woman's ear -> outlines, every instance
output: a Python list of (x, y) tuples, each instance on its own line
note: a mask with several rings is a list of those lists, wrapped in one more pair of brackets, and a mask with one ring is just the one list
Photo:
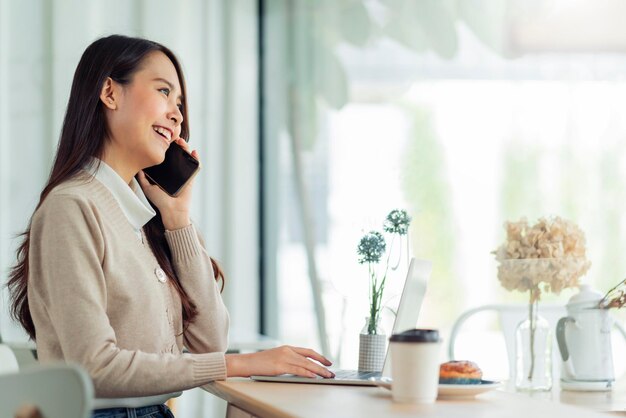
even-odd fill
[(119, 86), (108, 76), (103, 85), (100, 95), (100, 99), (105, 106), (106, 107), (111, 110), (117, 110), (117, 100), (119, 96), (118, 88)]

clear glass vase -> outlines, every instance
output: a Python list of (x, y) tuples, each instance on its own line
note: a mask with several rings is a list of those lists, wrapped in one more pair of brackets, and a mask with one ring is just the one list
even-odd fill
[(517, 359), (516, 370), (516, 389), (522, 391), (549, 391), (552, 387), (552, 366), (551, 361), (552, 357), (551, 350), (552, 339), (551, 330), (548, 322), (538, 314), (538, 301), (529, 304), (529, 316), (517, 326), (516, 335), (516, 355)]

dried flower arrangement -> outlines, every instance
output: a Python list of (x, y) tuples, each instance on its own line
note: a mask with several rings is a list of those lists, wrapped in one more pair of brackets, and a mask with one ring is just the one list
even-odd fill
[(586, 258), (585, 237), (581, 229), (573, 222), (558, 217), (540, 218), (532, 227), (524, 217), (519, 222), (508, 222), (504, 224), (507, 234), (506, 242), (493, 252), (498, 262), (498, 277), (503, 287), (509, 290), (528, 291), (529, 295), (529, 363), (522, 380), (518, 380), (519, 387), (527, 389), (534, 387), (536, 354), (535, 349), (535, 335), (538, 319), (538, 302), (543, 292), (560, 293), (562, 289), (578, 286), (580, 278), (587, 272), (591, 264)]
[(591, 262), (586, 259), (585, 236), (581, 229), (574, 223), (559, 217), (541, 218), (532, 227), (524, 217), (519, 222), (506, 222), (505, 227), (507, 235), (506, 241), (497, 249), (493, 253), (499, 263), (498, 270), (498, 277), (503, 287), (508, 290), (529, 291), (531, 304), (540, 299), (541, 292), (552, 292), (558, 294), (562, 289), (579, 286), (579, 280), (590, 268)]

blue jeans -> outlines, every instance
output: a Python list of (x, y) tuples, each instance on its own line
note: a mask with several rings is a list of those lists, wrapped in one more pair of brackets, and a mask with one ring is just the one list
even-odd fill
[(137, 408), (110, 408), (93, 410), (91, 418), (175, 418), (173, 414), (166, 405), (156, 405)]

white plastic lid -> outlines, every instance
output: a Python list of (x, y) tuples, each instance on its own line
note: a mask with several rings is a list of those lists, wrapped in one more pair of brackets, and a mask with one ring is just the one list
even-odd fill
[(587, 284), (584, 284), (579, 287), (579, 292), (570, 298), (568, 305), (594, 303), (596, 303), (602, 299), (604, 295)]

